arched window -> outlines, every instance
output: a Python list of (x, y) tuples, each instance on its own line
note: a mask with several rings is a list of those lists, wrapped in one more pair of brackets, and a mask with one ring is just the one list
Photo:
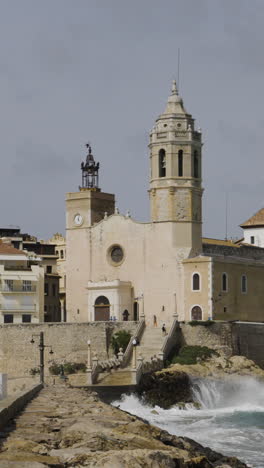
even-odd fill
[(183, 176), (183, 150), (179, 150), (178, 153), (178, 176), (181, 177)]
[(166, 153), (164, 149), (160, 149), (159, 152), (159, 177), (166, 177)]
[(222, 291), (227, 292), (228, 288), (228, 278), (226, 273), (223, 273), (222, 276)]
[(202, 310), (200, 306), (197, 305), (193, 307), (191, 311), (191, 320), (202, 320)]
[(200, 289), (200, 275), (198, 273), (194, 273), (192, 277), (192, 290), (195, 291), (199, 291)]
[(199, 166), (198, 153), (196, 149), (194, 152), (193, 160), (194, 168), (194, 178), (199, 178)]
[(247, 277), (246, 275), (242, 275), (241, 280), (241, 292), (243, 293), (247, 293)]

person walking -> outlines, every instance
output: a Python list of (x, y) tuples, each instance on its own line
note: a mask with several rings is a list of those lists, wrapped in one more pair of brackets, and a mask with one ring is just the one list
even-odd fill
[(164, 337), (167, 333), (166, 332), (166, 327), (164, 322), (162, 326), (162, 331)]
[(156, 327), (157, 327), (157, 319), (156, 315), (153, 315), (153, 326)]

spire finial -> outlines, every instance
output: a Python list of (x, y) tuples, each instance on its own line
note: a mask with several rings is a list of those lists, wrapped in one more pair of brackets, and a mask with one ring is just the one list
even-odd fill
[(177, 87), (176, 80), (173, 80), (172, 85), (172, 95), (178, 95), (178, 91)]

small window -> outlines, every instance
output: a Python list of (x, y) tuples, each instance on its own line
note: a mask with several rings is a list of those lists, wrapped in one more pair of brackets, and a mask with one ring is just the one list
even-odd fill
[(223, 292), (227, 292), (228, 288), (228, 280), (227, 275), (228, 274), (224, 273), (222, 275), (222, 290)]
[(4, 317), (4, 323), (13, 323), (13, 315), (11, 314), (5, 314)]
[(44, 305), (44, 312), (47, 312), (47, 305)]
[(23, 280), (23, 284), (22, 287), (23, 291), (31, 291), (32, 289), (32, 285), (30, 280)]
[(255, 243), (255, 238), (256, 237), (252, 236), (250, 238), (250, 243), (253, 244)]
[(63, 259), (64, 257), (64, 252), (62, 249), (60, 252), (60, 258)]
[(52, 272), (52, 266), (51, 265), (47, 265), (46, 269), (46, 273), (51, 274)]
[(59, 251), (57, 249), (55, 253), (56, 253), (56, 256), (59, 256)]
[(194, 273), (192, 279), (192, 287), (193, 291), (199, 291), (200, 289), (200, 275), (198, 273)]
[(52, 284), (52, 295), (55, 296), (56, 296), (56, 284)]
[(247, 293), (247, 279), (246, 275), (242, 275), (241, 280), (241, 292), (243, 293)]
[(193, 160), (194, 168), (194, 178), (199, 178), (199, 166), (198, 153), (196, 149), (194, 152)]
[(47, 295), (48, 297), (49, 293), (49, 284), (47, 283), (45, 283), (44, 287), (44, 291), (45, 295)]
[(6, 279), (5, 281), (4, 279), (5, 286), (4, 284), (4, 289), (8, 291), (13, 291), (14, 287), (13, 280)]
[(22, 323), (31, 323), (31, 315), (29, 314), (23, 314), (22, 317)]
[(160, 149), (159, 152), (159, 177), (166, 177), (166, 153), (164, 149)]
[(183, 150), (179, 150), (178, 153), (178, 176), (181, 177), (183, 176)]
[(225, 314), (227, 311), (227, 307), (223, 307), (225, 308), (223, 309)]

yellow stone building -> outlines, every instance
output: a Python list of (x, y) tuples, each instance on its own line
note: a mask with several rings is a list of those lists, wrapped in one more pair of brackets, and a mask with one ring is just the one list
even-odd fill
[(202, 135), (200, 129), (196, 129), (194, 119), (186, 110), (174, 82), (164, 112), (158, 117), (150, 134), (150, 176), (149, 189), (151, 220), (147, 224), (132, 219), (129, 213), (122, 215), (115, 206), (115, 195), (102, 192), (98, 185), (99, 163), (95, 162), (89, 144), (86, 160), (82, 164), (82, 183), (79, 191), (66, 194), (66, 246), (67, 250), (66, 273), (67, 321), (126, 320), (138, 320), (140, 315), (145, 316), (147, 324), (152, 325), (156, 316), (159, 325), (172, 323), (173, 314), (177, 313), (180, 320), (204, 320), (211, 319), (260, 321), (264, 319), (264, 291), (262, 286), (264, 277), (264, 249), (254, 246), (202, 238)]

